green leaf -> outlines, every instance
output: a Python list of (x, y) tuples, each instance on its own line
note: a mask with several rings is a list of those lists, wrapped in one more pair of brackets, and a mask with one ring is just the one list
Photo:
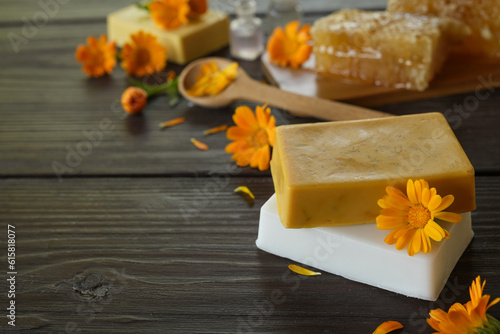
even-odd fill
[(129, 78), (130, 83), (133, 85), (146, 91), (149, 97), (166, 91), (166, 94), (169, 99), (169, 105), (174, 106), (180, 101), (178, 87), (178, 79), (177, 77), (171, 81), (168, 81), (162, 84), (158, 85), (150, 85), (139, 81), (133, 78)]
[(145, 10), (149, 12), (149, 8), (148, 6), (150, 2), (145, 3), (143, 2), (137, 2), (133, 4), (140, 9), (141, 9)]

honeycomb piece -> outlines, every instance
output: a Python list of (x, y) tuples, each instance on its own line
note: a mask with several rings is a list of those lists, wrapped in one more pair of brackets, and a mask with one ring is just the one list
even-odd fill
[(311, 33), (314, 43), (314, 52), (316, 59), (316, 70), (321, 73), (339, 76), (373, 84), (421, 91), (426, 89), (429, 83), (441, 66), (446, 58), (451, 45), (461, 43), (470, 32), (469, 27), (459, 21), (449, 18), (430, 17), (405, 13), (375, 12), (345, 9), (318, 20), (312, 26)]
[(461, 46), (453, 49), (454, 52), (476, 55), (484, 55), (492, 57), (500, 57), (500, 0), (388, 0), (388, 10), (391, 12), (405, 12), (426, 15), (455, 18), (470, 26), (472, 33), (464, 42)]

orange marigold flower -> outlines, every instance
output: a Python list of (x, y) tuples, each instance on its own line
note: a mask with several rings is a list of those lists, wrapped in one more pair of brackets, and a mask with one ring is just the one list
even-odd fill
[(130, 114), (136, 114), (141, 112), (146, 105), (147, 101), (148, 95), (146, 91), (140, 88), (136, 87), (128, 87), (123, 93), (121, 99), (121, 103), (125, 111)]
[(140, 31), (131, 35), (131, 43), (126, 43), (123, 47), (120, 56), (122, 60), (122, 66), (129, 75), (142, 76), (149, 75), (153, 73), (161, 71), (166, 65), (167, 56), (166, 55), (167, 49), (158, 42), (156, 37), (148, 33)]
[(107, 38), (106, 35), (101, 35), (99, 40), (92, 36), (87, 38), (87, 45), (79, 45), (76, 50), (75, 55), (76, 59), (83, 64), (82, 70), (89, 76), (94, 77), (98, 77), (111, 73), (116, 64), (116, 42), (107, 42)]
[(174, 29), (188, 23), (188, 15), (191, 9), (188, 0), (156, 0), (151, 2), (148, 6), (150, 13), (152, 18), (156, 24), (164, 29)]
[(387, 236), (384, 241), (390, 245), (395, 244), (397, 249), (400, 250), (408, 246), (408, 254), (412, 256), (420, 251), (424, 253), (431, 251), (431, 240), (440, 241), (444, 238), (449, 238), (449, 232), (445, 230), (433, 220), (436, 218), (453, 223), (457, 223), (461, 221), (462, 217), (458, 214), (449, 212), (442, 212), (453, 203), (454, 198), (451, 194), (444, 197), (439, 196), (435, 188), (430, 188), (426, 180), (418, 180), (413, 182), (410, 178), (407, 183), (407, 195), (395, 188), (390, 186), (386, 188), (387, 195), (378, 201), (378, 205), (382, 208), (380, 215), (376, 217), (377, 228), (384, 230), (393, 230)]
[(386, 321), (377, 327), (377, 329), (372, 333), (375, 334), (385, 334), (393, 331), (399, 329), (403, 328), (403, 325), (400, 323), (396, 321)]
[(201, 68), (201, 75), (197, 77), (197, 81), (187, 91), (188, 94), (192, 96), (217, 95), (227, 87), (230, 83), (236, 79), (238, 71), (238, 65), (235, 61), (221, 71), (215, 62), (210, 62), (202, 65)]
[(225, 149), (226, 153), (233, 153), (232, 159), (235, 160), (238, 166), (245, 166), (249, 165), (262, 171), (269, 169), (269, 165), (271, 153), (271, 148), (274, 144), (275, 132), (275, 119), (271, 114), (271, 109), (265, 106), (257, 106), (255, 114), (248, 106), (243, 106), (237, 107), (233, 119), (236, 125), (229, 128), (226, 133), (227, 139), (234, 141), (227, 145)]
[(208, 7), (207, 0), (189, 0), (190, 14), (196, 16), (202, 15), (203, 14), (207, 11)]
[(280, 27), (275, 28), (274, 32), (270, 37), (267, 44), (267, 51), (270, 57), (270, 61), (283, 67), (290, 66), (294, 68), (300, 67), (304, 62), (308, 60), (312, 52), (313, 47), (307, 42), (312, 39), (309, 33), (310, 25), (306, 24), (299, 29), (299, 21), (292, 21), (286, 25), (284, 30)]
[(469, 289), (471, 300), (465, 304), (456, 303), (452, 305), (447, 313), (440, 309), (430, 310), (430, 318), (427, 319), (428, 324), (435, 330), (437, 330), (436, 334), (473, 334), (477, 333), (492, 334), (496, 334), (500, 333), (500, 322), (496, 319), (486, 313), (490, 307), (500, 302), (500, 297), (489, 303), (490, 295), (483, 295), (483, 290), (486, 282), (482, 283), (479, 275), (472, 283)]

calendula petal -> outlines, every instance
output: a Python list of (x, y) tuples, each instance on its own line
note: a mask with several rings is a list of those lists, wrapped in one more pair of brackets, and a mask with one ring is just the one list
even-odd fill
[(290, 270), (298, 274), (308, 276), (314, 276), (321, 275), (321, 273), (312, 271), (299, 266), (298, 265), (290, 264), (288, 267)]
[(190, 139), (193, 145), (200, 150), (201, 150), (205, 151), (209, 149), (209, 146), (202, 142), (194, 138), (192, 138)]
[(213, 134), (225, 131), (228, 129), (228, 125), (220, 125), (203, 131), (203, 134), (206, 135)]
[(386, 321), (377, 327), (377, 329), (372, 333), (375, 334), (385, 334), (404, 327), (403, 326), (401, 323), (400, 323), (396, 321)]
[(254, 195), (247, 186), (240, 186), (235, 189), (234, 190), (235, 193), (239, 193), (240, 192), (245, 194), (251, 198), (251, 199), (255, 199), (255, 197)]
[(180, 117), (164, 122), (163, 122), (159, 124), (160, 128), (164, 128), (174, 126), (185, 122), (185, 118), (184, 117)]
[(436, 219), (437, 218), (448, 222), (455, 223), (459, 223), (461, 220), (462, 222), (462, 216), (458, 214), (450, 212), (439, 212), (434, 215)]

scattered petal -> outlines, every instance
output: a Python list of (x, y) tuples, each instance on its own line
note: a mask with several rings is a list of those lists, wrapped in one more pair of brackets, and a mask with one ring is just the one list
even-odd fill
[(377, 329), (372, 333), (375, 334), (385, 334), (393, 331), (399, 329), (403, 328), (403, 325), (400, 323), (396, 321), (387, 321), (378, 326)]
[(234, 190), (235, 193), (242, 193), (246, 195), (248, 199), (249, 198), (253, 203), (253, 201), (255, 198), (254, 194), (253, 194), (247, 186), (240, 186), (235, 189)]
[(219, 125), (221, 126), (217, 126), (206, 130), (202, 133), (205, 135), (213, 134), (221, 132), (226, 131), (228, 127), (228, 125)]
[(306, 276), (316, 276), (321, 275), (321, 273), (312, 271), (299, 266), (298, 265), (290, 264), (288, 267), (290, 270), (298, 274)]
[(205, 151), (209, 149), (208, 145), (194, 138), (192, 138), (190, 139), (194, 146), (200, 150), (201, 150)]
[(171, 127), (185, 122), (185, 118), (184, 117), (180, 117), (164, 122), (160, 123), (159, 125), (162, 129), (167, 127)]
[(231, 83), (236, 79), (238, 71), (238, 63), (234, 62), (222, 70), (220, 70), (218, 66), (214, 61), (201, 65), (201, 74), (196, 81), (187, 91), (188, 94), (192, 96), (211, 96), (216, 95), (223, 91)]

